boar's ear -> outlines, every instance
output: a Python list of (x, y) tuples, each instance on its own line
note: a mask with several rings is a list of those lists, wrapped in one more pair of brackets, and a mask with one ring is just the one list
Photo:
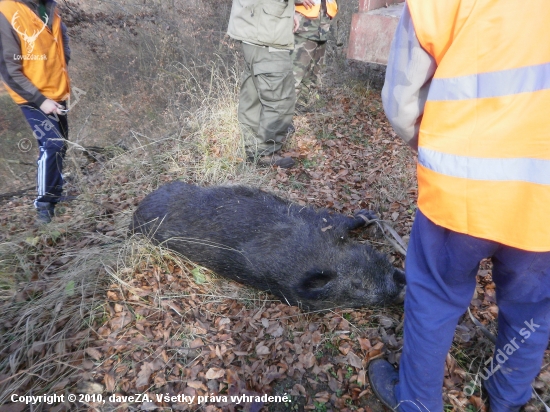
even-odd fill
[(321, 297), (326, 294), (326, 287), (329, 282), (337, 277), (335, 272), (324, 270), (313, 269), (305, 273), (303, 278), (300, 282), (298, 288), (298, 293), (301, 298), (310, 299), (316, 299)]

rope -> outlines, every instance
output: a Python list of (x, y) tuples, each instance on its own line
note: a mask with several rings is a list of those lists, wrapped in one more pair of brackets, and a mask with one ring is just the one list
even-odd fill
[[(374, 218), (375, 219), (370, 219), (362, 214), (359, 214), (356, 216), (362, 219), (366, 222), (366, 226), (376, 223), (386, 238), (395, 249), (404, 256), (406, 256), (407, 245), (390, 224), (386, 221)], [(391, 237), (387, 234), (390, 233)]]
[(482, 332), (493, 344), (496, 344), (496, 336), (492, 333), (482, 324), (473, 315), (469, 307), (468, 309), (468, 313), (472, 321)]

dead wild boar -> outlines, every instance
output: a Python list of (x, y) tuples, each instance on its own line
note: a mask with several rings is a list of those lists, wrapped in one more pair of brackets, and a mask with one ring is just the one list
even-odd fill
[(242, 186), (200, 187), (180, 182), (174, 182), (161, 187), (144, 198), (134, 215), (131, 230), (145, 234), (153, 240), (224, 277), (274, 294), (284, 302), (311, 310), (341, 307), (354, 308), (395, 303), (402, 300), (405, 287), (404, 273), (391, 265), (386, 256), (378, 253), (369, 246), (351, 240), (348, 235), (349, 231), (364, 225), (364, 219), (298, 205), (261, 190)]

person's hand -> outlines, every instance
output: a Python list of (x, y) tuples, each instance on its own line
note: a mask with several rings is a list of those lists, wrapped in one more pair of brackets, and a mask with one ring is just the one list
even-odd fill
[(294, 15), (294, 22), (293, 33), (296, 33), (297, 29), (298, 30), (300, 23), (300, 16), (298, 12), (297, 11)]
[(41, 104), (40, 109), (42, 111), (46, 114), (51, 114), (55, 112), (57, 114), (62, 114), (60, 110), (60, 109), (64, 109), (64, 107), (56, 102), (50, 99), (47, 99)]
[(315, 6), (314, 0), (302, 0), (302, 1), (301, 5), (303, 6), (308, 10), (313, 7)]

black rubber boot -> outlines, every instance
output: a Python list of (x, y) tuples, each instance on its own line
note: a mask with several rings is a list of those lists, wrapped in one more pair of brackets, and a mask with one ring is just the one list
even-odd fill
[(393, 410), (397, 410), (398, 403), (395, 394), (395, 387), (399, 380), (399, 375), (397, 369), (392, 366), (389, 362), (383, 359), (375, 359), (368, 364), (368, 376), (371, 388), (376, 396), (383, 404), (385, 406)]
[(292, 124), (288, 127), (287, 132), (287, 137), (292, 135), (296, 132), (296, 128), (295, 128), (294, 124)]
[(39, 225), (46, 224), (50, 223), (54, 215), (55, 207), (55, 203), (43, 202), (35, 202), (37, 213), (37, 222)]
[(257, 159), (253, 157), (248, 157), (247, 161), (252, 163), (256, 162), (259, 167), (267, 167), (276, 166), (285, 169), (291, 168), (295, 165), (295, 161), (290, 157), (284, 157), (274, 154), (269, 155), (261, 156)]

